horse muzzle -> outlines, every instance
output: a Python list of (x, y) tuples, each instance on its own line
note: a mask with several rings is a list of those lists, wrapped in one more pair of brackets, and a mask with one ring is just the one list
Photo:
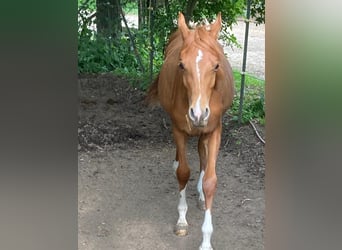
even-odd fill
[(194, 127), (205, 127), (208, 123), (209, 117), (210, 115), (210, 111), (209, 107), (205, 107), (204, 109), (200, 109), (196, 107), (194, 108), (190, 107), (188, 112), (189, 116), (191, 122)]

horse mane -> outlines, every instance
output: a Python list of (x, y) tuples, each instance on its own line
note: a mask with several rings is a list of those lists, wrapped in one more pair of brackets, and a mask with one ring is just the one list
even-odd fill
[(159, 100), (158, 99), (158, 89), (159, 73), (153, 82), (150, 86), (147, 91), (147, 94), (144, 101), (145, 101), (145, 104), (153, 106), (154, 105), (158, 104)]

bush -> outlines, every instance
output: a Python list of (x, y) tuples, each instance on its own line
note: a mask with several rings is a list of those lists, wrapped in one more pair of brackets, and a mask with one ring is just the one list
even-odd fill
[[(245, 80), (245, 84), (244, 99), (242, 113), (242, 118), (241, 122), (246, 123), (251, 120), (258, 120), (259, 123), (264, 124), (265, 122), (265, 93), (264, 91), (265, 81), (246, 74)], [(229, 109), (229, 113), (233, 118), (233, 120), (238, 120), (239, 113), (240, 97), (240, 91), (241, 77), (240, 72), (234, 71), (234, 75), (236, 91), (236, 94), (234, 98), (233, 104), (230, 110)]]

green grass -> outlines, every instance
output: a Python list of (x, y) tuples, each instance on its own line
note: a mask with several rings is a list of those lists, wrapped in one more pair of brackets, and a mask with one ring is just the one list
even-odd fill
[[(265, 81), (254, 76), (247, 74), (246, 73), (245, 80), (245, 86), (246, 84), (246, 83), (251, 86), (264, 88)], [(240, 87), (241, 81), (241, 75), (240, 71), (236, 70), (233, 70), (233, 73), (235, 81), (235, 85), (236, 87)]]
[[(257, 120), (261, 124), (265, 124), (265, 81), (251, 75), (246, 74), (245, 78), (244, 99), (243, 109), (242, 116), (242, 123), (246, 123), (250, 120)], [(233, 71), (235, 83), (235, 94), (234, 101), (232, 107), (229, 111), (229, 113), (233, 118), (233, 120), (238, 120), (238, 115), (240, 99), (241, 75), (239, 71), (235, 70)]]

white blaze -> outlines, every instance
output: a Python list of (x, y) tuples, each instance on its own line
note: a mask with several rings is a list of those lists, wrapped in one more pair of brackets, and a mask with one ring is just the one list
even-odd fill
[(201, 105), (200, 107), (201, 94), (200, 94), (196, 102), (194, 109), (194, 115), (199, 119), (201, 115)]
[(196, 58), (196, 70), (198, 78), (199, 82), (200, 80), (200, 74), (199, 63), (202, 59), (203, 57), (203, 53), (199, 48), (198, 53), (198, 54)]
[[(198, 79), (198, 83), (199, 93), (201, 92), (200, 75), (200, 72), (199, 63), (202, 59), (203, 57), (203, 53), (199, 48), (198, 53), (195, 61), (196, 63), (196, 70)], [(201, 94), (199, 94), (194, 108), (194, 112), (195, 116), (199, 118), (201, 115), (201, 109), (200, 104), (201, 98)]]

